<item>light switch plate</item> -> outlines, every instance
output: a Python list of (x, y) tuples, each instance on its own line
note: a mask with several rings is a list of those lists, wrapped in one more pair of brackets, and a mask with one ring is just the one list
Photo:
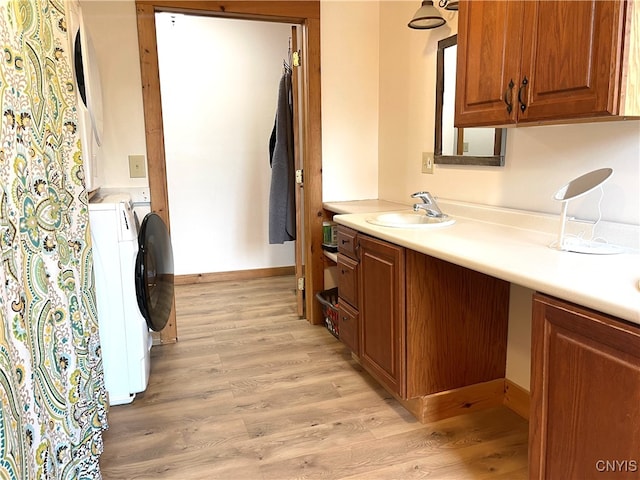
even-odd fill
[(142, 178), (146, 177), (145, 155), (128, 155), (129, 162), (130, 178)]
[(422, 152), (422, 174), (434, 174), (434, 156), (433, 152)]

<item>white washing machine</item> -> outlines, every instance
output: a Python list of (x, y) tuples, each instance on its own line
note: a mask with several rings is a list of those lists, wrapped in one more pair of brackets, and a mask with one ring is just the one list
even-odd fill
[(92, 200), (89, 205), (91, 234), (93, 246), (94, 270), (99, 329), (106, 387), (111, 406), (133, 402), (136, 394), (147, 388), (150, 371), (150, 351), (152, 344), (150, 329), (161, 330), (166, 323), (173, 301), (173, 261), (170, 241), (166, 227), (158, 215), (151, 213), (145, 216), (138, 231), (137, 219), (132, 212), (131, 197), (127, 194), (114, 194)]

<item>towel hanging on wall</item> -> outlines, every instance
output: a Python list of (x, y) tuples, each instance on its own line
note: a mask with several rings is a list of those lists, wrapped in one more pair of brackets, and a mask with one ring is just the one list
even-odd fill
[(281, 244), (287, 241), (293, 241), (296, 237), (295, 174), (293, 134), (292, 94), (291, 71), (289, 65), (285, 62), (285, 68), (279, 84), (278, 97), (275, 120), (269, 144), (269, 151), (271, 170), (271, 179), (269, 203), (269, 244)]

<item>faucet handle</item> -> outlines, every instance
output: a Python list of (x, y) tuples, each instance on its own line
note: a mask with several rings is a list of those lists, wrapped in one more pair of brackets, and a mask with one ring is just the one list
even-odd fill
[(427, 191), (420, 191), (411, 195), (411, 198), (419, 198), (424, 202), (422, 203), (428, 204), (432, 203), (431, 201), (432, 197), (430, 193)]

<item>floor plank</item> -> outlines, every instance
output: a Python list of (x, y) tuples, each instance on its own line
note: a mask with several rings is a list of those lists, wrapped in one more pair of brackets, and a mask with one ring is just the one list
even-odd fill
[(526, 479), (528, 423), (504, 407), (421, 425), (353, 360), (347, 350), (322, 327), (312, 326), (295, 315), (294, 277), (273, 278), (176, 286), (176, 302), (179, 342), (152, 348), (152, 370), (148, 388), (132, 404), (112, 407), (109, 416), (110, 429), (104, 435), (105, 450), (100, 461), (104, 480), (139, 479), (228, 479), (232, 480), (307, 479)]

